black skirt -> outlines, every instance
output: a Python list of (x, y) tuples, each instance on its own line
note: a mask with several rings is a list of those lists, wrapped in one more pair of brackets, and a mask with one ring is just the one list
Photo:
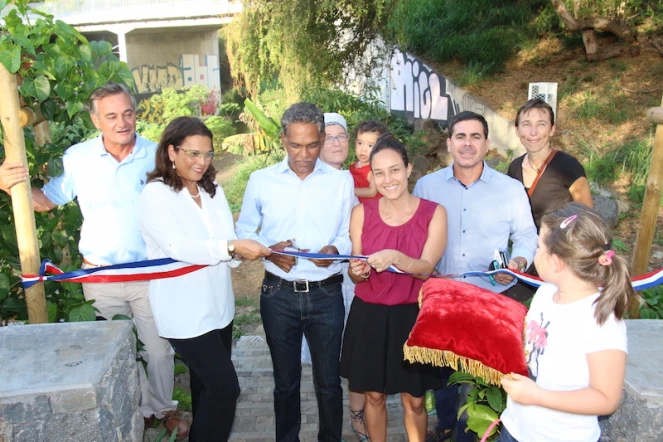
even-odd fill
[(414, 397), (422, 397), (427, 390), (438, 389), (443, 385), (439, 367), (417, 363), (410, 363), (404, 360), (403, 347), (416, 320), (419, 310), (418, 304), (390, 305), (373, 304), (362, 301), (359, 297), (354, 297), (347, 323), (343, 342), (340, 371), (341, 376), (348, 379), (350, 391), (365, 392), (370, 391), (383, 393), (389, 395), (400, 393), (408, 393)]

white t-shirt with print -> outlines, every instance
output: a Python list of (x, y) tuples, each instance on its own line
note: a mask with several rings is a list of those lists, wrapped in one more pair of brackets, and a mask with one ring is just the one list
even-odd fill
[[(625, 322), (616, 320), (612, 314), (602, 326), (598, 326), (594, 314), (595, 308), (594, 301), (599, 297), (600, 292), (570, 304), (556, 304), (552, 299), (558, 288), (551, 284), (543, 284), (536, 293), (526, 318), (525, 350), (530, 376), (543, 389), (555, 391), (571, 391), (589, 387), (589, 372), (586, 354), (611, 349), (627, 352), (627, 341)], [(512, 436), (520, 442), (596, 442), (601, 437), (597, 416), (578, 415), (536, 406), (518, 404), (508, 397), (507, 408), (502, 415), (502, 421)]]

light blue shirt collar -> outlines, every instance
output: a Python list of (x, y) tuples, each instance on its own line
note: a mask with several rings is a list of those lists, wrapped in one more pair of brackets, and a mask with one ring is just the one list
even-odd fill
[[(486, 183), (486, 184), (490, 184), (491, 179), (494, 175), (495, 171), (487, 165), (485, 161), (483, 161), (483, 170), (480, 177), (477, 181), (482, 181)], [(442, 176), (445, 181), (449, 181), (453, 179), (459, 181), (454, 175), (453, 170), (453, 162), (452, 165), (448, 167), (441, 170)], [(470, 186), (474, 184), (473, 182)]]
[[(281, 162), (277, 164), (276, 171), (282, 173), (290, 172), (296, 176), (295, 172), (291, 168), (289, 164), (289, 158), (287, 153), (285, 157)], [(332, 170), (335, 171), (337, 170), (323, 162), (318, 158), (315, 164), (314, 169), (311, 174), (313, 174), (317, 172), (328, 173)]]

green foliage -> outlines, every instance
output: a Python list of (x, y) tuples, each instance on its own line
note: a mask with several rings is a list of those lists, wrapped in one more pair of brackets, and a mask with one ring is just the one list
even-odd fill
[(276, 155), (256, 155), (244, 159), (236, 168), (232, 177), (223, 184), (224, 191), (230, 207), (233, 213), (237, 213), (240, 211), (243, 197), (250, 174), (255, 171), (269, 166), (275, 164), (283, 158)]
[(603, 183), (614, 182), (621, 176), (627, 177), (632, 185), (639, 186), (645, 186), (650, 166), (653, 146), (653, 135), (646, 139), (634, 138), (614, 147), (607, 146), (602, 148), (592, 147), (585, 143), (583, 147), (589, 159), (585, 166), (589, 181)]
[(368, 2), (361, 0), (344, 0), (315, 2), (307, 0), (286, 0), (275, 2), (267, 0), (243, 0), (243, 13), (228, 26), (226, 35), (229, 60), (232, 73), (238, 84), (245, 86), (251, 97), (256, 98), (263, 81), (278, 78), (284, 87), (288, 104), (298, 101), (300, 93), (313, 85), (330, 85), (341, 81), (345, 67), (353, 65), (365, 54), (367, 45), (375, 39), (384, 25), (396, 0), (379, 0)]
[[(491, 424), (497, 420), (506, 407), (506, 401), (507, 395), (502, 388), (487, 383), (480, 377), (476, 377), (461, 371), (457, 371), (450, 376), (448, 385), (465, 384), (472, 387), (469, 391), (466, 403), (459, 409), (458, 416), (460, 416), (463, 412), (467, 412), (468, 418), (467, 425), (470, 430), (475, 432), (481, 437), (485, 434)], [(498, 426), (495, 426), (490, 433), (489, 441), (497, 439)]]
[(176, 387), (173, 391), (172, 399), (178, 401), (178, 410), (191, 411), (192, 409), (192, 403), (191, 394), (187, 394), (182, 388)]
[(519, 1), (499, 0), (465, 0), (449, 1), (427, 0), (400, 1), (389, 21), (390, 36), (406, 49), (439, 62), (458, 60), (467, 66), (472, 63), (473, 74), (491, 73), (502, 69), (506, 60), (517, 50), (518, 46), (535, 35), (536, 27), (531, 25), (537, 13), (546, 3), (542, 0), (523, 0)]
[(197, 117), (201, 115), (201, 106), (208, 101), (208, 92), (205, 86), (197, 84), (188, 88), (183, 91), (178, 91), (173, 88), (164, 88), (160, 94), (152, 95), (146, 103), (141, 103), (137, 111), (137, 118), (161, 125), (166, 125), (175, 118), (183, 116)]
[(253, 155), (257, 154), (280, 155), (281, 150), (280, 135), (281, 128), (279, 123), (265, 113), (261, 107), (255, 104), (248, 97), (244, 102), (244, 111), (240, 116), (240, 120), (246, 123), (251, 130), (251, 132), (228, 137), (223, 141), (223, 149), (238, 155)]
[(213, 135), (213, 141), (214, 151), (218, 153), (223, 151), (222, 146), (224, 139), (234, 134), (235, 132), (231, 120), (221, 116), (213, 116), (204, 120), (204, 124), (210, 129)]
[(145, 138), (158, 143), (165, 128), (165, 125), (151, 122), (142, 119), (137, 121), (136, 126), (136, 132)]
[[(94, 129), (88, 114), (83, 112), (87, 98), (94, 89), (110, 81), (122, 82), (133, 88), (133, 78), (125, 63), (119, 62), (108, 43), (89, 42), (74, 28), (21, 2), (11, 10), (0, 0), (0, 15), (4, 15), (4, 31), (0, 36), (0, 62), (11, 72), (16, 73), (20, 84), (19, 92), (29, 106), (38, 107), (51, 124), (53, 142), (38, 147), (31, 127), (24, 130), (29, 172), (33, 185), (40, 185), (50, 176), (59, 175), (62, 171), (61, 157), (65, 149), (94, 135)], [(78, 249), (79, 233), (82, 222), (80, 210), (75, 203), (69, 203), (48, 213), (36, 213), (35, 217), (41, 258), (50, 260), (66, 271), (80, 268), (81, 261)], [(10, 198), (3, 192), (0, 196), (0, 275), (0, 319), (12, 317), (18, 320), (27, 320), (27, 312), (23, 290), (20, 283), (20, 265)], [(49, 321), (95, 320), (94, 307), (84, 299), (80, 284), (45, 283), (47, 307)], [(4, 156), (4, 145), (0, 144), (0, 156)], [(27, 19), (28, 14), (36, 18)]]
[[(67, 122), (86, 108), (86, 99), (93, 90), (111, 80), (125, 83), (133, 87), (133, 78), (126, 64), (118, 60), (112, 53), (112, 46), (106, 42), (96, 42), (90, 43), (74, 28), (59, 20), (54, 21), (52, 16), (44, 14), (22, 2), (18, 2), (15, 8), (3, 8), (0, 13), (7, 13), (4, 17), (4, 32), (0, 37), (0, 62), (12, 73), (16, 73), (20, 85), (19, 91), (29, 106), (39, 106), (40, 110), (50, 121)], [(28, 14), (39, 16), (36, 20), (28, 20)], [(92, 123), (86, 118), (89, 128)]]
[(575, 118), (588, 121), (595, 119), (601, 121), (614, 125), (619, 125), (629, 120), (629, 113), (626, 107), (628, 100), (624, 93), (618, 93), (613, 88), (609, 87), (600, 94), (589, 91), (584, 92), (569, 99), (570, 115)]
[(489, 69), (487, 66), (475, 61), (470, 61), (464, 69), (458, 80), (460, 86), (468, 86), (475, 85), (481, 82), (488, 73)]
[[(147, 103), (141, 103), (138, 111), (137, 132), (142, 136), (153, 141), (158, 142), (164, 130), (169, 122), (178, 117), (184, 116), (193, 117), (200, 117), (202, 107), (209, 106), (210, 100), (218, 99), (211, 95), (203, 85), (195, 85), (182, 91), (178, 91), (173, 88), (164, 88), (160, 94), (156, 94), (150, 97)], [(213, 134), (215, 151), (220, 151), (223, 140), (234, 133), (231, 119), (223, 116), (210, 116), (203, 121)]]
[(644, 303), (640, 308), (640, 319), (663, 319), (663, 286), (659, 285), (645, 290), (641, 293)]

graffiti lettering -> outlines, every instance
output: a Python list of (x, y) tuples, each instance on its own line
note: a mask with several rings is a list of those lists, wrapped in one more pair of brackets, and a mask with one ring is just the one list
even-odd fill
[(169, 87), (179, 89), (184, 87), (183, 77), (181, 68), (173, 64), (169, 63), (165, 66), (143, 65), (132, 69), (132, 72), (139, 95), (140, 94), (159, 92), (165, 88)]
[(397, 51), (392, 58), (391, 65), (391, 110), (407, 117), (412, 117), (416, 119), (432, 119), (440, 121), (446, 121), (459, 112), (459, 106), (447, 89), (450, 84), (447, 79), (439, 75), (418, 59), (407, 54)]
[(137, 106), (136, 113), (137, 118), (143, 120), (153, 123), (160, 124), (164, 124), (163, 114), (165, 106), (163, 102), (155, 102), (151, 101), (149, 97), (141, 98)]

